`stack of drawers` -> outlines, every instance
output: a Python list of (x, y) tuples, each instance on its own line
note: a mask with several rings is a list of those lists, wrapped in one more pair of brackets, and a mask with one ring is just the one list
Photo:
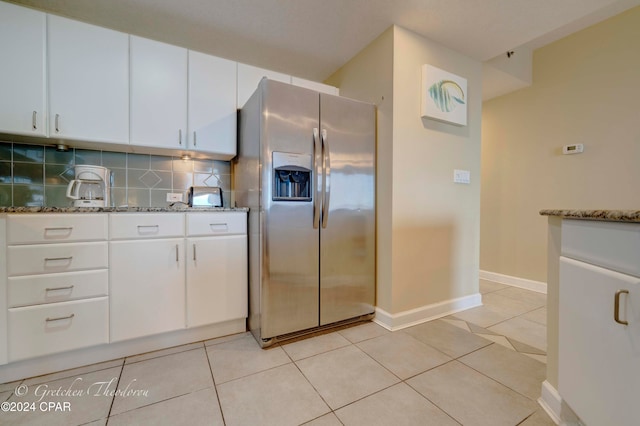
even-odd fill
[(7, 263), (8, 338), (9, 360), (14, 361), (27, 358), (105, 343), (109, 341), (108, 271), (108, 222), (106, 214), (32, 214), (10, 215), (7, 219)]

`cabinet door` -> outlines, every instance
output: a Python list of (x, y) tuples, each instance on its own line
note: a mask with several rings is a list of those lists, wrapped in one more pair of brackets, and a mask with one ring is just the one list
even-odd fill
[[(640, 393), (640, 279), (567, 258), (560, 258), (559, 331), (559, 393), (586, 425), (636, 425), (640, 415), (638, 400)], [(628, 322), (628, 326), (614, 322), (614, 300), (616, 292), (622, 289), (630, 292), (619, 296), (620, 319)]]
[(187, 323), (188, 327), (192, 327), (235, 319), (247, 317), (248, 303), (247, 258), (247, 240), (246, 235), (193, 238), (187, 239)]
[(187, 114), (187, 49), (182, 48), (130, 35), (131, 97), (131, 144), (174, 149), (186, 148)]
[(41, 12), (0, 1), (0, 57), (2, 61), (0, 68), (0, 132), (28, 135), (46, 136), (45, 81), (45, 51), (46, 29), (46, 15)]
[(88, 141), (128, 144), (129, 136), (129, 90), (128, 81), (129, 66), (128, 35), (126, 34), (48, 14), (49, 113), (49, 135)]
[(188, 147), (195, 151), (216, 154), (219, 159), (229, 160), (236, 155), (236, 85), (237, 63), (231, 61), (189, 50), (188, 123)]
[(111, 341), (118, 341), (185, 328), (185, 290), (184, 239), (161, 239), (140, 241), (133, 240), (110, 242), (110, 323)]
[(256, 67), (239, 63), (238, 66), (237, 103), (237, 108), (241, 109), (249, 98), (253, 94), (262, 78), (266, 77), (270, 79), (287, 83), (291, 83), (291, 76), (289, 75)]

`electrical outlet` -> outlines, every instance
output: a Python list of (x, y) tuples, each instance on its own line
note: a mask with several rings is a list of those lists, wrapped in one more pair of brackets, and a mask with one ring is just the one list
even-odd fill
[(171, 203), (172, 202), (183, 202), (183, 194), (181, 193), (167, 193), (166, 197), (166, 201)]
[(454, 183), (458, 183), (469, 184), (470, 182), (470, 171), (464, 170), (460, 170), (456, 169), (454, 170), (453, 181)]

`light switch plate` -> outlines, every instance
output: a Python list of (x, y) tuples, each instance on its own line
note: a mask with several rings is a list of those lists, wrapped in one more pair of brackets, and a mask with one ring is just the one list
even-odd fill
[(469, 184), (470, 182), (470, 171), (466, 170), (460, 170), (456, 169), (454, 170), (453, 179), (454, 183), (458, 183)]

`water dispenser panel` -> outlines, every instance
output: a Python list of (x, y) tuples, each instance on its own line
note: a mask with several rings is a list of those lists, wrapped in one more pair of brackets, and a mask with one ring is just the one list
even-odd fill
[(312, 176), (311, 169), (312, 163), (310, 154), (299, 154), (293, 153), (273, 152), (273, 201), (311, 201), (312, 182)]

